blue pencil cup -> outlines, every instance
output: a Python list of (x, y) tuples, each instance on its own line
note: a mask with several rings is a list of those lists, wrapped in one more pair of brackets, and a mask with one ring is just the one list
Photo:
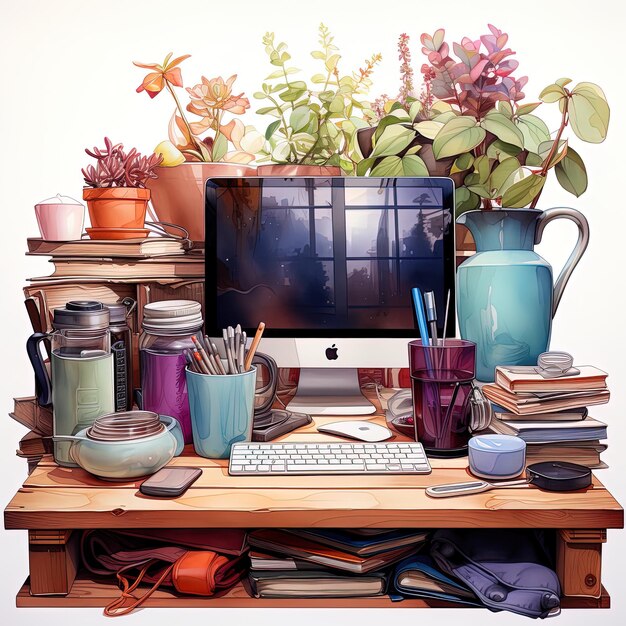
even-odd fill
[(250, 441), (253, 427), (255, 384), (256, 384), (256, 368), (252, 367), (249, 371), (240, 374), (228, 375), (211, 375), (201, 374), (186, 370), (194, 448), (198, 455), (208, 458), (229, 458), (232, 444), (243, 441)]

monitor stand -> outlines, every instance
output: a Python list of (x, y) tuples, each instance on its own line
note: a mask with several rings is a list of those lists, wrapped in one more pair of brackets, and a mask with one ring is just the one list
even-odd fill
[(376, 412), (375, 406), (363, 396), (359, 385), (358, 372), (357, 368), (301, 368), (296, 394), (288, 405), (287, 410), (315, 415), (369, 415)]

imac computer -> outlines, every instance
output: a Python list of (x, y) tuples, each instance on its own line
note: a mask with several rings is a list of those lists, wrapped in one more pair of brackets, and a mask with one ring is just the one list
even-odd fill
[[(454, 184), (450, 178), (308, 177), (248, 177), (209, 179), (206, 184), (206, 330), (209, 335), (221, 338), (222, 328), (240, 323), (250, 338), (261, 320), (267, 325), (259, 350), (273, 357), (279, 367), (301, 367), (297, 392), (287, 408), (311, 414), (357, 415), (374, 413), (374, 407), (360, 392), (357, 368), (408, 367), (407, 341), (419, 337), (411, 295), (411, 287), (434, 292), (438, 314), (438, 336), (454, 336), (455, 243), (454, 238)], [(450, 296), (448, 329), (443, 327), (448, 292)]]

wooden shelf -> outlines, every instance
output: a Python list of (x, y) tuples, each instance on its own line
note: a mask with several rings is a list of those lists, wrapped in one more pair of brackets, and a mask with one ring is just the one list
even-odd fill
[[(210, 598), (195, 596), (180, 596), (167, 591), (158, 590), (143, 606), (157, 608), (318, 608), (405, 608), (470, 608), (464, 605), (430, 600), (410, 599), (394, 602), (387, 596), (359, 598), (313, 599), (298, 598), (284, 599), (255, 598), (250, 596), (243, 583), (239, 583), (222, 596)], [(92, 581), (79, 574), (67, 596), (31, 596), (28, 579), (17, 594), (16, 603), (17, 607), (104, 607), (120, 595), (119, 589), (115, 584)], [(572, 597), (562, 598), (562, 608), (610, 608), (610, 597), (603, 587), (600, 598), (582, 597)]]

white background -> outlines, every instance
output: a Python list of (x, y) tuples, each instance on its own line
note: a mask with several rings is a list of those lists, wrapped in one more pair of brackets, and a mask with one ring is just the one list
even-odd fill
[[(357, 68), (370, 53), (382, 51), (385, 62), (376, 70), (374, 93), (397, 93), (396, 39), (403, 30), (411, 36), (414, 65), (418, 73), (422, 62), (418, 35), (445, 26), (450, 40), (483, 34), (489, 21), (510, 34), (510, 46), (517, 51), (521, 73), (531, 76), (525, 91), (532, 102), (544, 86), (563, 75), (603, 86), (613, 111), (608, 140), (600, 146), (571, 141), (587, 163), (591, 186), (582, 198), (575, 199), (550, 180), (540, 202), (544, 208), (566, 204), (583, 210), (591, 225), (591, 245), (567, 288), (555, 320), (552, 347), (573, 352), (577, 363), (592, 363), (610, 372), (611, 404), (594, 410), (592, 415), (609, 422), (610, 446), (604, 457), (611, 467), (599, 475), (619, 501), (626, 502), (625, 340), (622, 322), (626, 308), (623, 265), (626, 234), (624, 195), (624, 22), (624, 5), (603, 0), (508, 0), (500, 2), (444, 0), (440, 2), (377, 1), (253, 2), (166, 1), (0, 0), (0, 179), (1, 217), (0, 240), (1, 270), (0, 415), (10, 412), (13, 397), (33, 394), (33, 379), (23, 346), (30, 332), (21, 290), (26, 278), (50, 272), (45, 260), (24, 257), (26, 237), (38, 235), (32, 204), (59, 192), (80, 198), (82, 184), (80, 169), (85, 163), (84, 147), (102, 143), (103, 135), (148, 152), (165, 137), (172, 104), (166, 92), (152, 100), (134, 91), (145, 73), (130, 61), (160, 62), (167, 52), (194, 55), (181, 66), (186, 86), (194, 85), (201, 77), (240, 75), (237, 84), (257, 107), (251, 95), (270, 71), (260, 39), (266, 30), (276, 31), (278, 41), (287, 40), (296, 65), (310, 75), (318, 71), (308, 52), (316, 47), (318, 21), (322, 20), (330, 27), (343, 54), (342, 69)], [(221, 623), (238, 624), (246, 620), (268, 625), (354, 622), (369, 626), (392, 620), (395, 626), (427, 620), (429, 624), (451, 624), (460, 621), (504, 624), (521, 623), (521, 618), (484, 611), (284, 610), (153, 610), (144, 610), (124, 619), (132, 624)], [(0, 612), (4, 624), (64, 624), (69, 620), (89, 624), (103, 621), (100, 610), (15, 610), (13, 597), (27, 575), (27, 532), (3, 530), (0, 534)], [(567, 611), (558, 619), (560, 624), (618, 624), (626, 617), (625, 583), (626, 531), (610, 531), (603, 558), (603, 580), (613, 599), (611, 611)], [(0, 503), (5, 506), (26, 475), (26, 463), (13, 455), (24, 428), (4, 416), (0, 435)], [(559, 221), (548, 228), (539, 252), (559, 268), (574, 243), (574, 228)], [(552, 110), (549, 126), (556, 127), (558, 115)], [(264, 130), (267, 118), (258, 124)]]

